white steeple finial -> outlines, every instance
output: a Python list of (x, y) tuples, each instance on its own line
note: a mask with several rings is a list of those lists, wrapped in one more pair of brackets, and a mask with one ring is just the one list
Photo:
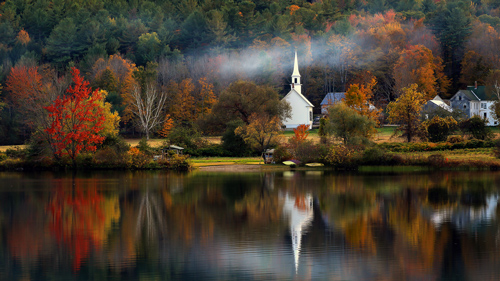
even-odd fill
[(295, 50), (294, 67), (293, 72), (291, 77), (292, 79), (292, 81), (291, 88), (301, 94), (301, 88), (300, 77), (301, 77), (299, 72), (298, 65), (297, 53)]

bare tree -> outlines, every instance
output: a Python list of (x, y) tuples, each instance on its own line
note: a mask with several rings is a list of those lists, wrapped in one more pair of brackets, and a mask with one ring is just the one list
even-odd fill
[(153, 84), (148, 84), (143, 91), (140, 86), (136, 84), (133, 86), (133, 90), (131, 94), (131, 111), (138, 119), (141, 130), (145, 133), (148, 140), (149, 140), (150, 131), (164, 121), (162, 113), (167, 99), (167, 94), (161, 91), (158, 91)]

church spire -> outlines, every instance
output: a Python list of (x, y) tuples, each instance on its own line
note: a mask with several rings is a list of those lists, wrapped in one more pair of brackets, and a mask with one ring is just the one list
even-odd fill
[(294, 67), (293, 72), (291, 77), (292, 79), (292, 81), (291, 88), (301, 94), (301, 88), (300, 77), (301, 77), (299, 72), (298, 65), (297, 53), (295, 50)]

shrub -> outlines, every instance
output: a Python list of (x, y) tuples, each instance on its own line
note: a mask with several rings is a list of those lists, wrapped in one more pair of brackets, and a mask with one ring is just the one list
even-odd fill
[(387, 164), (387, 163), (390, 157), (387, 155), (386, 151), (378, 146), (374, 146), (363, 151), (362, 160), (363, 164), (371, 165), (378, 164)]
[(457, 122), (451, 117), (442, 118), (438, 116), (436, 116), (430, 120), (424, 122), (422, 125), (426, 130), (428, 139), (432, 142), (440, 142), (445, 141), (450, 133), (457, 128)]
[(354, 150), (346, 146), (342, 145), (336, 145), (331, 147), (329, 151), (324, 160), (325, 163), (336, 167), (348, 169), (352, 168), (356, 165), (354, 157)]
[(117, 154), (123, 154), (127, 152), (130, 148), (130, 145), (120, 136), (116, 134), (114, 135), (107, 135), (105, 139), (99, 148), (104, 148), (109, 147), (113, 149)]
[(13, 147), (15, 148), (10, 148), (5, 151), (6, 156), (10, 158), (14, 158), (25, 159), (27, 155), (27, 150), (19, 148), (20, 147)]
[(76, 160), (77, 166), (81, 168), (89, 168), (93, 166), (93, 157), (92, 153), (81, 153), (77, 155)]
[(117, 152), (112, 148), (108, 146), (97, 151), (94, 155), (93, 160), (95, 164), (99, 166), (112, 165), (116, 164), (120, 159), (123, 159), (123, 157), (119, 157)]
[(193, 126), (185, 126), (187, 127), (178, 126), (173, 129), (169, 136), (169, 140), (171, 144), (179, 146), (190, 149), (195, 149), (207, 144), (201, 139), (201, 135)]
[(477, 116), (474, 116), (470, 118), (462, 121), (461, 121), (459, 125), (460, 129), (463, 133), (463, 134), (471, 137), (472, 138), (483, 140), (490, 138), (491, 138), (492, 134), (491, 130), (487, 127), (485, 123), (486, 121)]
[(207, 146), (199, 148), (200, 149), (186, 149), (185, 153), (190, 155), (192, 156), (199, 157), (201, 156), (206, 157), (227, 156), (232, 156), (232, 153), (229, 152), (222, 147), (222, 145), (216, 144), (211, 144)]
[(191, 166), (188, 160), (189, 159), (189, 155), (177, 155), (177, 154), (172, 157), (168, 159), (170, 169), (179, 170), (189, 170)]
[(151, 157), (142, 152), (138, 149), (138, 148), (134, 147), (128, 151), (128, 157), (127, 166), (131, 168), (135, 168), (137, 169), (146, 167), (147, 164), (151, 161), (152, 161)]
[(7, 155), (4, 153), (0, 153), (0, 161), (2, 161), (6, 159), (7, 159)]
[(293, 157), (288, 146), (289, 145), (285, 145), (281, 144), (276, 147), (273, 155), (273, 159), (275, 163), (280, 163), (284, 161), (291, 160)]
[(455, 143), (459, 143), (464, 141), (464, 140), (463, 136), (457, 135), (450, 135), (452, 136), (448, 136), (447, 141), (448, 142), (453, 144)]
[(139, 151), (147, 155), (151, 155), (154, 153), (154, 149), (148, 143), (146, 138), (142, 138), (140, 142), (138, 143), (137, 147)]
[(306, 141), (301, 142), (303, 143), (298, 144), (295, 150), (295, 155), (297, 159), (303, 163), (319, 162), (321, 160), (320, 155), (318, 149), (319, 147), (315, 145), (312, 141), (308, 140)]

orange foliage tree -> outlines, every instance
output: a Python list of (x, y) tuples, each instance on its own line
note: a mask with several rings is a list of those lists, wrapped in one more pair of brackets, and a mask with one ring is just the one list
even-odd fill
[(305, 125), (306, 124), (302, 124), (297, 127), (298, 128), (293, 129), (294, 133), (294, 136), (292, 137), (293, 141), (297, 143), (301, 143), (304, 141), (305, 141), (309, 134), (309, 126)]
[(197, 114), (200, 115), (204, 116), (205, 115), (210, 114), (212, 106), (216, 103), (217, 99), (214, 93), (213, 88), (213, 84), (207, 82), (207, 78), (203, 77), (198, 80), (201, 87), (198, 104), (197, 105)]
[(20, 114), (22, 122), (27, 125), (28, 128), (35, 129), (39, 124), (39, 122), (46, 119), (43, 115), (47, 115), (44, 107), (50, 104), (55, 98), (52, 92), (48, 91), (44, 91), (43, 82), (42, 83), (43, 78), (36, 67), (17, 66), (12, 68), (7, 78), (6, 85), (6, 89), (9, 93), (6, 99), (7, 103), (12, 107), (18, 110), (22, 114)]
[(430, 99), (439, 93), (445, 93), (450, 83), (448, 79), (443, 72), (443, 66), (441, 58), (433, 56), (432, 52), (427, 48), (421, 45), (414, 46), (410, 46), (407, 50), (403, 51), (398, 61), (394, 67), (394, 71), (395, 87), (397, 91), (401, 91), (404, 88), (414, 83), (418, 84), (418, 91), (425, 93), (425, 98)]
[(50, 144), (55, 157), (59, 158), (64, 155), (68, 155), (72, 159), (74, 167), (76, 164), (76, 157), (83, 151), (96, 151), (96, 144), (102, 143), (105, 138), (98, 133), (103, 130), (105, 118), (104, 113), (104, 109), (99, 105), (102, 101), (102, 95), (96, 90), (92, 92), (87, 81), (80, 76), (80, 71), (73, 67), (72, 72), (74, 85), (67, 90), (68, 95), (57, 98), (52, 105), (46, 107), (52, 121), (50, 126), (44, 130), (50, 135)]
[(161, 136), (167, 138), (174, 126), (174, 121), (170, 116), (170, 114), (167, 114), (165, 117), (162, 128), (158, 131), (158, 134)]
[(173, 97), (170, 110), (171, 117), (175, 120), (180, 121), (192, 121), (196, 118), (195, 109), (195, 100), (192, 94), (195, 88), (193, 84), (191, 78), (182, 80), (179, 84), (172, 82), (170, 87), (172, 90), (174, 96)]
[(378, 123), (378, 116), (381, 111), (372, 106), (370, 102), (373, 96), (373, 88), (376, 84), (376, 79), (372, 77), (371, 81), (366, 84), (351, 84), (348, 90), (345, 95), (344, 102), (347, 106), (353, 109), (362, 115), (366, 116), (371, 119)]

